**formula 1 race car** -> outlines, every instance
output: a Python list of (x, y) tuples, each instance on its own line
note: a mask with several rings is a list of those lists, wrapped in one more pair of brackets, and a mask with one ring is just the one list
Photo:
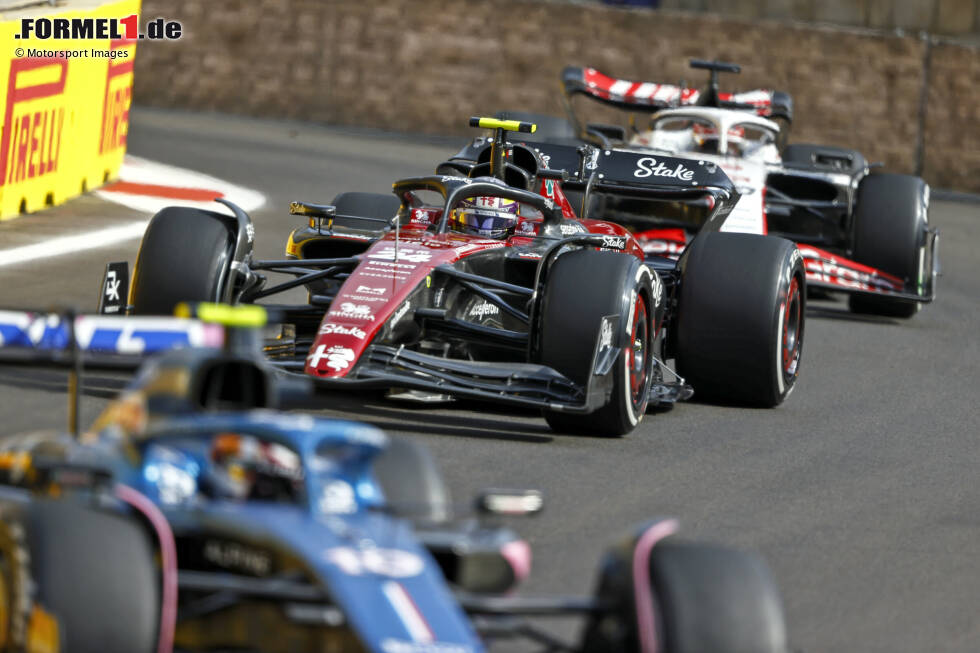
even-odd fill
[[(808, 283), (811, 288), (848, 292), (852, 311), (910, 318), (925, 303), (933, 300), (938, 266), (936, 229), (928, 224), (929, 187), (920, 177), (875, 172), (860, 153), (842, 148), (804, 144), (786, 144), (793, 113), (792, 97), (782, 92), (760, 89), (739, 93), (720, 92), (717, 74), (740, 72), (738, 65), (694, 60), (691, 66), (710, 71), (710, 83), (704, 91), (676, 85), (615, 79), (591, 68), (566, 67), (562, 76), (568, 120), (522, 112), (501, 112), (500, 116), (540, 122), (544, 128), (530, 139), (559, 143), (593, 143), (604, 148), (676, 156), (718, 164), (737, 186), (742, 197), (722, 231), (774, 234), (797, 242), (804, 258)], [(687, 241), (679, 232), (648, 232), (652, 222), (643, 218), (649, 210), (608, 197), (601, 206), (603, 215), (636, 231), (645, 251), (666, 253), (682, 251)], [(572, 101), (579, 95), (628, 113), (627, 125), (583, 124)]]
[[(739, 196), (729, 178), (714, 164), (691, 166), (688, 160), (664, 159), (672, 174), (649, 177), (636, 174), (650, 157), (628, 153), (591, 153), (554, 145), (549, 154), (506, 145), (506, 130), (534, 130), (531, 124), (473, 118), (473, 123), (496, 129), (496, 142), (487, 146), (486, 161), (459, 173), (401, 180), (394, 184), (394, 196), (344, 192), (329, 206), (294, 202), (290, 210), (309, 222), (289, 235), (286, 260), (252, 261), (250, 219), (228, 202), (235, 216), (186, 208), (165, 208), (150, 221), (137, 258), (129, 308), (103, 301), (102, 309), (142, 315), (170, 313), (178, 300), (252, 302), (301, 285), (309, 291), (308, 305), (278, 306), (287, 328), (268, 343), (270, 357), (284, 369), (304, 372), (324, 388), (389, 388), (425, 401), (464, 396), (540, 409), (555, 430), (618, 435), (633, 431), (651, 401), (659, 404), (689, 397), (692, 389), (663, 363), (673, 357), (698, 394), (770, 407), (783, 402), (797, 379), (803, 337), (804, 275), (799, 251), (787, 240), (718, 232)], [(645, 256), (635, 238), (623, 227), (603, 220), (577, 219), (561, 188), (567, 187), (666, 202), (684, 212), (686, 223), (700, 231), (681, 261)], [(102, 295), (120, 291), (109, 282), (127, 277), (126, 264), (109, 264)], [(264, 270), (292, 274), (293, 279), (267, 288)]]
[[(289, 393), (248, 334), (263, 321), (263, 309), (200, 305), (195, 314), (240, 326), (225, 333), (197, 320), (159, 319), (142, 326), (146, 338), (194, 342), (200, 337), (219, 347), (174, 349), (148, 361), (131, 384), (81, 436), (41, 431), (0, 440), (0, 643), (5, 651), (140, 653), (171, 651), (441, 653), (477, 653), (499, 638), (522, 638), (546, 651), (750, 651), (784, 653), (786, 641), (780, 598), (766, 564), (755, 554), (677, 539), (675, 520), (654, 520), (631, 532), (605, 556), (594, 597), (524, 598), (509, 593), (531, 569), (529, 545), (498, 522), (501, 516), (533, 513), (542, 507), (539, 492), (489, 490), (478, 497), (481, 513), (495, 518), (456, 517), (432, 458), (419, 445), (391, 439), (368, 425), (273, 411)], [(80, 365), (113, 365), (133, 356), (132, 342), (118, 335), (131, 329), (131, 319), (0, 312), (0, 363)], [(563, 643), (527, 617), (580, 616), (586, 626), (579, 642)]]

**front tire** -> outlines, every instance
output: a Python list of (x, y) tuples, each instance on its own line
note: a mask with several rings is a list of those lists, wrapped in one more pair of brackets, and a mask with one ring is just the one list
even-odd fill
[(695, 396), (711, 400), (771, 407), (781, 404), (793, 389), (799, 373), (805, 322), (805, 274), (799, 249), (790, 241), (774, 237), (732, 233), (707, 233), (696, 238), (687, 253), (681, 282), (677, 326), (677, 370), (694, 388)]
[(704, 651), (719, 653), (782, 653), (787, 650), (785, 624), (781, 600), (774, 580), (764, 560), (757, 555), (721, 546), (677, 540), (671, 536), (653, 548), (650, 569), (664, 632), (664, 650), (673, 653), (696, 653)]
[(148, 653), (156, 649), (160, 611), (160, 592), (157, 566), (154, 561), (154, 547), (148, 535), (136, 521), (122, 516), (80, 506), (69, 501), (38, 500), (31, 505), (28, 522), (32, 576), (37, 585), (37, 601), (58, 618), (63, 653)]
[(550, 426), (558, 432), (584, 433), (616, 436), (625, 435), (636, 427), (646, 411), (654, 367), (653, 344), (661, 310), (654, 292), (654, 272), (631, 256), (620, 253), (582, 249), (560, 255), (552, 266), (542, 301), (540, 344), (540, 362), (557, 370), (584, 388), (592, 374), (592, 359), (603, 316), (620, 315), (620, 329), (625, 345), (612, 366), (613, 386), (608, 402), (590, 414), (569, 413), (546, 410), (544, 416)]
[(152, 217), (143, 237), (134, 272), (132, 296), (133, 313), (137, 315), (171, 315), (179, 302), (222, 301), (225, 284), (229, 282), (230, 267), (234, 245), (234, 237), (224, 216), (214, 212), (186, 207), (167, 207)]
[[(926, 203), (927, 186), (921, 178), (909, 175), (889, 174), (875, 174), (864, 177), (858, 188), (855, 212), (853, 259), (859, 262), (892, 274), (907, 282), (921, 282), (925, 270), (924, 247), (927, 224)], [(921, 308), (920, 302), (873, 295), (854, 294), (849, 297), (849, 306), (853, 312), (904, 318), (910, 318)]]
[(787, 650), (785, 620), (778, 588), (764, 560), (757, 554), (712, 544), (688, 541), (669, 535), (649, 539), (646, 535), (663, 523), (654, 522), (609, 548), (601, 562), (595, 597), (608, 608), (593, 615), (587, 622), (579, 650), (583, 653), (604, 653), (610, 651), (645, 651), (653, 649), (670, 653), (783, 653)]

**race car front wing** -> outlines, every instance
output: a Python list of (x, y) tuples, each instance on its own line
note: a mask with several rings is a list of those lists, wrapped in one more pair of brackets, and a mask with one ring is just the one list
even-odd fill
[[(481, 362), (443, 358), (387, 345), (373, 345), (368, 349), (352, 375), (344, 378), (316, 378), (316, 387), (326, 390), (349, 390), (355, 388), (405, 388), (527, 407), (574, 413), (590, 413), (605, 404), (612, 389), (611, 369), (619, 350), (606, 351), (598, 344), (593, 356), (593, 373), (585, 387), (547, 366), (533, 363)], [(691, 397), (691, 389), (681, 380), (673, 383), (655, 381), (649, 390), (651, 405), (671, 403)]]

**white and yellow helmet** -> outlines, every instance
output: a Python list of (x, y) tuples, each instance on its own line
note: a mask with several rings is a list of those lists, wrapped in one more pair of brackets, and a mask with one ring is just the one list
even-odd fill
[(505, 238), (511, 234), (519, 221), (518, 211), (519, 203), (513, 200), (491, 196), (477, 196), (462, 200), (457, 207), (453, 210), (449, 220), (449, 227), (455, 231), (491, 238)]

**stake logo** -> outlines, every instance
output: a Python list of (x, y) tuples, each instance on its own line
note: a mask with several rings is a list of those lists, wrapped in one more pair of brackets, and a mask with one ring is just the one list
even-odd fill
[(655, 159), (651, 157), (646, 157), (636, 160), (637, 167), (633, 174), (638, 178), (644, 178), (652, 176), (661, 177), (667, 177), (687, 181), (693, 180), (694, 171), (686, 168), (683, 164), (678, 163), (676, 168), (669, 168), (661, 161), (659, 162)]
[(352, 336), (362, 340), (366, 337), (366, 333), (355, 326), (349, 326), (349, 327), (333, 323), (326, 323), (321, 328), (319, 332), (322, 335), (336, 334)]
[(602, 244), (604, 248), (622, 250), (626, 248), (627, 242), (627, 238), (624, 236), (618, 236), (602, 235)]

